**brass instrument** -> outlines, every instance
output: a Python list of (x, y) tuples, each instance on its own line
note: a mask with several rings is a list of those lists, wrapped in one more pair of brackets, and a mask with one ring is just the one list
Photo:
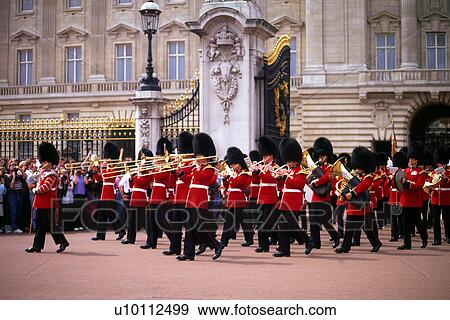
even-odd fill
[(219, 162), (218, 166), (217, 164), (217, 169), (219, 170), (219, 174), (225, 176), (230, 176), (234, 175), (235, 172), (234, 171), (228, 164), (226, 160)]
[[(324, 175), (324, 173), (320, 166), (322, 161), (320, 160), (315, 162), (312, 158), (311, 153), (313, 149), (309, 148), (302, 152), (302, 160), (301, 164), (306, 170), (309, 173), (306, 179), (307, 186), (309, 185), (315, 180), (319, 178)], [(315, 193), (322, 197), (330, 193), (331, 189), (332, 189), (331, 182), (329, 182), (319, 186), (313, 186), (312, 188)]]
[(272, 175), (276, 178), (278, 178), (284, 176), (284, 171), (287, 169), (289, 169), (289, 167), (286, 163), (285, 165), (281, 166), (280, 167), (276, 169), (271, 171)]
[(433, 190), (435, 188), (439, 185), (445, 172), (445, 168), (444, 167), (440, 167), (436, 169), (434, 175), (433, 173), (432, 181), (430, 182), (425, 182), (423, 189), (426, 193), (430, 194)]
[(248, 167), (250, 171), (256, 171), (260, 169), (261, 169), (264, 164), (264, 160), (262, 160), (260, 161), (255, 163), (251, 163)]

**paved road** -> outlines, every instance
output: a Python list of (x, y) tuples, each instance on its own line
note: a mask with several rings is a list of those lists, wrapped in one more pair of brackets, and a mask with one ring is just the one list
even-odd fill
[(22, 251), (32, 243), (32, 235), (0, 235), (0, 299), (450, 299), (450, 245), (419, 249), (419, 238), (414, 238), (414, 250), (407, 252), (400, 252), (395, 249), (398, 244), (388, 242), (388, 230), (382, 230), (381, 235), (384, 245), (380, 253), (369, 253), (370, 247), (363, 234), (361, 247), (353, 249), (350, 254), (340, 255), (335, 254), (324, 234), (322, 249), (316, 250), (309, 256), (303, 255), (303, 247), (293, 246), (293, 255), (289, 258), (273, 258), (270, 253), (256, 254), (253, 249), (240, 247), (240, 239), (232, 241), (219, 260), (211, 261), (213, 253), (209, 251), (195, 261), (179, 262), (173, 257), (162, 256), (162, 251), (168, 247), (168, 239), (162, 239), (158, 249), (145, 251), (139, 248), (145, 238), (143, 231), (138, 233), (137, 245), (122, 245), (114, 239), (114, 234), (108, 233), (106, 241), (92, 242), (89, 238), (94, 235), (88, 232), (66, 233), (71, 245), (64, 254), (55, 254), (56, 247), (48, 235), (45, 251), (40, 254), (28, 254)]

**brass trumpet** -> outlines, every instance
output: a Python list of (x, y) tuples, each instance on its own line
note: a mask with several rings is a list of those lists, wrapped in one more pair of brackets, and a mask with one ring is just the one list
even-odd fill
[(425, 182), (423, 189), (426, 193), (430, 194), (433, 190), (435, 188), (439, 185), (445, 172), (445, 168), (444, 167), (440, 167), (436, 169), (431, 182)]

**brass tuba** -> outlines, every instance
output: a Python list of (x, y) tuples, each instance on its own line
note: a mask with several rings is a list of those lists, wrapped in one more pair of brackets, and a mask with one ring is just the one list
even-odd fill
[(342, 178), (338, 180), (335, 186), (337, 191), (341, 197), (342, 195), (344, 190), (348, 183), (353, 177), (352, 173), (348, 171), (348, 170), (343, 163), (344, 158), (346, 157), (340, 157), (332, 166), (330, 172), (330, 176), (337, 176), (342, 177)]
[(435, 188), (440, 184), (442, 177), (445, 172), (445, 168), (441, 167), (440, 167), (436, 169), (434, 175), (433, 173), (432, 181), (430, 182), (425, 182), (423, 189), (426, 193), (430, 194), (432, 192), (433, 188)]

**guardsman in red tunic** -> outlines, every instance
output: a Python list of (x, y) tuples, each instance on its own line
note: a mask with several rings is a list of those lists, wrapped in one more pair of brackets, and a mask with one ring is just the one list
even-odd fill
[(387, 165), (388, 157), (386, 153), (382, 152), (377, 152), (378, 162), (378, 166), (377, 170), (374, 175), (375, 178), (374, 185), (377, 180), (375, 191), (377, 200), (376, 211), (377, 221), (379, 226), (383, 226), (387, 224), (388, 219), (387, 212), (387, 208), (388, 192), (386, 189), (386, 182), (388, 178), (388, 172), (386, 167)]
[[(343, 238), (344, 232), (344, 215), (347, 203), (343, 196), (337, 194), (337, 191), (335, 187), (332, 189), (336, 191), (337, 199), (335, 211), (335, 218), (337, 223), (338, 229), (338, 234), (341, 239)], [(338, 157), (338, 159), (342, 159), (341, 161), (346, 168), (350, 168), (351, 162), (351, 158), (350, 154), (346, 153), (340, 153)], [(337, 176), (336, 178), (335, 176), (336, 183), (344, 177), (340, 176)]]
[(402, 208), (404, 232), (404, 245), (398, 247), (398, 250), (411, 250), (411, 236), (416, 226), (418, 230), (422, 241), (421, 248), (426, 248), (428, 241), (428, 237), (426, 228), (421, 221), (420, 216), (423, 203), (422, 196), (423, 187), (427, 177), (427, 173), (421, 166), (424, 155), (424, 148), (422, 142), (413, 142), (408, 149), (408, 155), (409, 167), (405, 170), (406, 176), (404, 181), (406, 188), (401, 194), (400, 204)]
[(248, 205), (247, 198), (245, 194), (246, 191), (250, 186), (252, 180), (252, 176), (248, 169), (244, 159), (245, 157), (239, 148), (235, 147), (228, 148), (226, 156), (227, 162), (231, 167), (233, 172), (231, 176), (227, 175), (223, 178), (223, 184), (224, 184), (227, 196), (227, 200), (225, 206), (228, 210), (225, 211), (225, 221), (220, 242), (226, 247), (232, 237), (239, 229), (241, 225), (242, 227), (244, 235), (245, 243), (249, 243), (253, 242), (253, 234), (254, 232), (251, 224), (244, 220), (243, 211)]
[(35, 194), (33, 204), (33, 206), (36, 210), (36, 233), (34, 239), (33, 246), (24, 250), (29, 253), (40, 252), (44, 248), (46, 232), (50, 232), (56, 245), (60, 244), (56, 252), (61, 253), (69, 246), (69, 242), (66, 239), (62, 231), (56, 230), (56, 227), (53, 225), (54, 219), (52, 218), (53, 210), (57, 208), (58, 201), (57, 197), (58, 183), (58, 176), (53, 167), (59, 164), (59, 157), (55, 147), (50, 143), (44, 142), (39, 145), (38, 152), (38, 158), (42, 166), (39, 173), (39, 182), (35, 189)]
[[(120, 240), (126, 235), (124, 224), (119, 221), (115, 190), (115, 182), (117, 174), (116, 173), (120, 170), (114, 166), (102, 168), (101, 174), (103, 181), (101, 195), (97, 207), (98, 216), (97, 217), (98, 226), (97, 235), (91, 239), (95, 241), (100, 240), (105, 240), (106, 236), (106, 230), (108, 222), (108, 217), (110, 217), (112, 221), (111, 225), (119, 237), (115, 240)], [(103, 154), (104, 159), (118, 159), (120, 153), (118, 147), (109, 141), (104, 147)]]
[(371, 188), (374, 178), (372, 174), (376, 168), (376, 162), (375, 155), (365, 147), (356, 147), (352, 153), (352, 167), (356, 169), (356, 174), (360, 181), (357, 185), (344, 190), (344, 196), (348, 203), (346, 211), (346, 222), (345, 226), (344, 239), (341, 247), (335, 249), (336, 253), (348, 253), (351, 249), (354, 232), (363, 229), (368, 239), (373, 247), (371, 252), (378, 252), (381, 246), (381, 243), (373, 230), (374, 224), (370, 221), (367, 229), (364, 227), (365, 219), (365, 215), (372, 210), (370, 200), (367, 202), (360, 201), (359, 197), (364, 193), (370, 197), (369, 190)]
[(216, 150), (212, 139), (207, 133), (199, 133), (194, 136), (193, 143), (193, 152), (196, 158), (196, 167), (192, 171), (191, 178), (181, 175), (180, 177), (184, 183), (189, 183), (189, 189), (186, 204), (187, 212), (188, 216), (184, 223), (186, 231), (183, 254), (176, 257), (179, 261), (194, 260), (195, 256), (195, 242), (197, 236), (199, 242), (215, 250), (213, 260), (218, 259), (222, 253), (223, 247), (220, 242), (215, 239), (214, 233), (207, 229), (203, 220), (208, 216), (208, 191), (210, 186), (215, 184), (217, 180), (217, 173), (215, 168), (208, 164), (216, 154)]
[(258, 232), (258, 247), (254, 251), (258, 253), (263, 252), (269, 252), (269, 248), (270, 244), (269, 239), (270, 234), (277, 233), (276, 228), (276, 217), (274, 212), (276, 203), (278, 202), (277, 180), (272, 173), (278, 167), (275, 160), (278, 155), (278, 149), (276, 143), (269, 137), (263, 136), (258, 139), (258, 146), (259, 152), (263, 158), (264, 164), (258, 173), (260, 181), (257, 203), (260, 207), (261, 211)]
[(288, 165), (288, 169), (283, 188), (281, 199), (277, 206), (281, 219), (279, 225), (279, 250), (272, 255), (275, 257), (289, 257), (291, 253), (290, 250), (290, 237), (294, 237), (299, 244), (305, 244), (306, 248), (305, 253), (307, 256), (313, 248), (311, 240), (305, 231), (300, 228), (297, 218), (303, 206), (303, 189), (306, 183), (307, 172), (301, 167), (302, 151), (300, 144), (295, 139), (289, 138), (284, 138), (280, 143), (280, 152), (281, 160)]
[[(137, 174), (130, 179), (130, 181), (132, 184), (130, 204), (129, 203), (130, 209), (128, 213), (128, 228), (127, 239), (121, 242), (124, 244), (134, 244), (136, 239), (136, 235), (138, 227), (138, 217), (145, 217), (146, 212), (146, 208), (148, 204), (148, 197), (147, 195), (150, 188), (153, 177), (147, 173), (150, 171), (144, 167), (149, 165), (150, 161), (142, 161), (139, 166)], [(152, 157), (153, 155), (151, 151), (147, 149), (143, 149), (142, 153), (144, 157)]]
[[(450, 229), (450, 165), (449, 167), (450, 153), (448, 147), (442, 145), (437, 148), (434, 153), (434, 160), (437, 166), (436, 170), (434, 171), (434, 177), (439, 178), (440, 176), (440, 182), (432, 189), (431, 198), (431, 208), (433, 219), (434, 240), (432, 245), (441, 245), (441, 211), (444, 222), (445, 234), (445, 242), (450, 243), (449, 233)], [(435, 171), (443, 171), (444, 172), (439, 174)]]
[(326, 137), (320, 137), (313, 143), (314, 155), (319, 164), (318, 168), (323, 174), (309, 183), (309, 186), (313, 192), (312, 202), (308, 205), (309, 209), (311, 235), (314, 247), (315, 249), (321, 249), (320, 228), (322, 224), (324, 226), (333, 242), (333, 248), (336, 248), (339, 244), (339, 236), (331, 222), (332, 218), (331, 193), (331, 179), (330, 174), (331, 166), (328, 162), (328, 159), (331, 159), (333, 155), (333, 148), (331, 143)]
[[(393, 172), (389, 177), (388, 181), (390, 188), (389, 198), (388, 200), (390, 217), (391, 227), (391, 237), (390, 242), (398, 242), (399, 237), (403, 237), (403, 225), (402, 210), (400, 204), (401, 193), (397, 190), (393, 180)], [(393, 167), (400, 169), (406, 169), (408, 166), (406, 155), (402, 152), (396, 152), (393, 157)]]
[[(427, 229), (431, 229), (432, 225), (431, 211), (430, 206), (430, 195), (422, 189), (422, 197), (423, 203), (421, 211), (421, 216), (422, 222)], [(433, 174), (433, 165), (434, 163), (433, 158), (433, 154), (429, 151), (426, 150), (424, 153), (424, 158), (423, 165), (424, 169), (427, 173), (426, 182), (431, 182)]]
[(152, 162), (157, 166), (151, 174), (152, 180), (152, 190), (149, 201), (149, 213), (146, 225), (147, 239), (146, 243), (139, 248), (144, 249), (150, 249), (148, 248), (156, 249), (158, 238), (162, 237), (163, 230), (170, 238), (169, 226), (165, 218), (166, 209), (168, 198), (167, 190), (170, 181), (171, 169), (170, 165), (167, 164), (165, 159), (166, 153), (172, 153), (172, 143), (166, 138), (160, 138), (157, 143), (156, 156), (161, 156), (161, 159), (155, 160)]

